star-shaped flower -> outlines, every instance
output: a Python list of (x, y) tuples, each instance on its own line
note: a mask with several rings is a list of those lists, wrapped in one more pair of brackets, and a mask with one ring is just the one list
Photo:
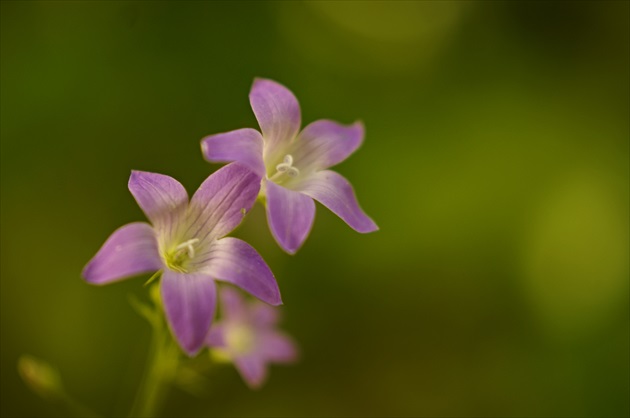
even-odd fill
[(308, 235), (313, 223), (315, 211), (314, 199), (328, 208), (358, 232), (367, 233), (379, 229), (376, 225), (360, 208), (351, 185), (343, 176), (326, 169), (343, 161), (361, 145), (364, 135), (364, 126), (359, 122), (346, 126), (330, 120), (318, 120), (308, 125), (300, 133), (301, 111), (296, 98), (287, 88), (271, 80), (256, 79), (249, 95), (252, 108), (261, 128), (262, 134), (254, 129), (247, 128), (209, 136), (202, 140), (202, 152), (209, 162), (228, 162), (237, 161), (247, 166), (262, 178), (261, 195), (266, 198), (267, 219), (274, 238), (286, 252), (293, 254), (300, 248)]
[(297, 349), (291, 338), (276, 329), (279, 317), (277, 309), (257, 301), (249, 303), (234, 289), (222, 287), (220, 291), (222, 318), (211, 329), (206, 339), (207, 345), (225, 355), (232, 361), (243, 378), (250, 387), (255, 388), (260, 387), (267, 378), (267, 363), (291, 363), (297, 359)]
[(194, 355), (202, 346), (215, 312), (216, 298), (215, 279), (232, 283), (271, 305), (281, 304), (279, 289), (272, 273), (256, 250), (242, 240), (223, 237), (235, 228), (254, 204), (260, 185), (259, 178), (248, 169), (236, 163), (223, 167), (205, 180), (189, 202), (187, 192), (179, 182), (166, 175), (137, 171), (132, 171), (128, 188), (152, 224), (138, 222), (127, 224), (114, 232), (84, 269), (83, 276), (89, 283), (101, 285), (144, 273), (162, 270), (161, 295), (169, 326), (182, 348), (190, 355)]

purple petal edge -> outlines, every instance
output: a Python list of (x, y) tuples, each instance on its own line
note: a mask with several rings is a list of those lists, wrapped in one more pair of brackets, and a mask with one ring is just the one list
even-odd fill
[(250, 388), (257, 389), (261, 387), (267, 378), (267, 367), (263, 359), (256, 355), (252, 355), (234, 358), (234, 362), (237, 369)]
[(343, 220), (352, 228), (358, 232), (363, 233), (368, 233), (378, 230), (378, 227), (370, 217), (365, 214), (359, 205), (352, 187), (348, 180), (336, 172), (325, 170), (314, 174), (299, 185), (299, 190), (303, 193), (318, 201), (329, 209)]
[(188, 195), (184, 187), (176, 180), (169, 176), (161, 174), (133, 170), (129, 179), (128, 186), (130, 191), (147, 217), (155, 226), (166, 219), (172, 221), (173, 214), (180, 210), (184, 210), (188, 202)]
[(94, 284), (101, 285), (121, 280), (139, 274), (154, 272), (162, 268), (162, 261), (158, 251), (158, 247), (153, 228), (149, 224), (141, 222), (126, 224), (113, 232), (96, 254), (88, 263), (81, 274), (87, 282)]
[[(198, 223), (199, 234), (208, 231), (216, 238), (220, 238), (233, 230), (242, 220), (245, 215), (254, 205), (260, 189), (261, 178), (249, 169), (238, 163), (231, 163), (217, 170), (204, 181), (191, 199), (191, 210), (199, 212)], [(192, 235), (197, 236), (197, 232)]]
[[(215, 278), (235, 285), (261, 300), (272, 305), (278, 305), (282, 304), (280, 293), (276, 280), (268, 266), (254, 248), (240, 239), (228, 237), (214, 242), (210, 252), (212, 261), (204, 270)], [(227, 292), (222, 299), (229, 304), (228, 308), (238, 308), (235, 301), (230, 301), (230, 289), (223, 289)]]
[(297, 361), (298, 357), (298, 352), (295, 344), (291, 338), (287, 335), (278, 331), (273, 330), (269, 330), (258, 336), (260, 346), (259, 351), (265, 360), (275, 363), (291, 363)]
[(262, 158), (263, 154), (263, 138), (259, 132), (250, 128), (246, 128), (213, 135), (205, 137), (201, 142), (202, 152), (206, 160), (210, 162), (231, 162), (236, 161), (249, 168), (261, 177), (265, 176), (265, 166)]
[(301, 123), (301, 112), (300, 107), (296, 98), (291, 91), (282, 85), (274, 81), (260, 78), (256, 78), (252, 86), (249, 96), (252, 109), (261, 128), (265, 142), (266, 152), (271, 154), (276, 149), (290, 142), (295, 138), (299, 131)]
[(364, 136), (364, 127), (362, 122), (358, 121), (350, 125), (343, 125), (334, 121), (328, 120), (318, 120), (305, 127), (299, 135), (296, 141), (295, 146), (294, 156), (301, 166), (308, 167), (317, 170), (325, 169), (338, 164), (345, 160), (361, 146)]

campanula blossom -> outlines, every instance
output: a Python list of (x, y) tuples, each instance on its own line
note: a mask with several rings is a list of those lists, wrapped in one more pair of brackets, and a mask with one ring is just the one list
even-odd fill
[(165, 175), (133, 170), (129, 180), (129, 189), (151, 223), (135, 222), (121, 227), (111, 235), (83, 271), (83, 276), (89, 283), (102, 285), (140, 274), (161, 271), (161, 296), (170, 329), (185, 352), (192, 357), (202, 346), (215, 312), (216, 298), (215, 279), (231, 283), (272, 305), (281, 304), (280, 292), (273, 274), (255, 249), (240, 239), (223, 237), (235, 228), (254, 204), (260, 187), (258, 178), (248, 169), (236, 163), (225, 166), (207, 178), (189, 201), (186, 190), (177, 180)]
[(328, 168), (340, 163), (358, 149), (364, 139), (364, 127), (360, 121), (346, 126), (330, 120), (319, 120), (307, 125), (300, 133), (301, 111), (297, 99), (286, 87), (268, 79), (255, 79), (249, 96), (251, 105), (263, 133), (247, 128), (209, 136), (202, 140), (202, 150), (205, 158), (211, 162), (228, 162), (237, 161), (247, 166), (262, 179), (261, 196), (265, 197), (267, 217), (271, 232), (278, 243), (287, 252), (293, 254), (300, 248), (308, 235), (314, 221), (315, 209), (314, 199), (320, 202), (358, 232), (367, 233), (378, 229), (377, 225), (360, 208), (351, 185), (344, 177)]
[(213, 325), (206, 339), (206, 344), (231, 360), (247, 384), (253, 388), (261, 387), (267, 376), (267, 364), (272, 363), (291, 363), (297, 359), (297, 350), (295, 344), (291, 338), (276, 328), (279, 318), (277, 309), (258, 301), (248, 302), (234, 289), (224, 286), (220, 290), (222, 319)]

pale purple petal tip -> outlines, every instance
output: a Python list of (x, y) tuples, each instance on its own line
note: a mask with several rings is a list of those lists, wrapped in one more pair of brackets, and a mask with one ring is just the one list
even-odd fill
[(368, 233), (378, 230), (378, 226), (363, 212), (358, 203), (351, 184), (342, 176), (335, 172), (326, 170), (316, 173), (299, 185), (299, 190), (303, 193), (318, 201), (329, 209), (343, 220), (351, 227), (358, 232), (363, 233)]
[[(235, 285), (261, 300), (272, 305), (278, 305), (282, 303), (279, 289), (272, 272), (257, 251), (244, 241), (235, 238), (227, 237), (214, 242), (210, 250), (210, 261), (205, 270), (215, 278)], [(230, 289), (223, 289), (227, 292), (228, 309), (243, 310), (236, 306), (234, 301), (230, 299)]]
[(335, 165), (343, 161), (358, 149), (363, 142), (364, 134), (364, 128), (362, 122), (356, 122), (351, 125), (343, 125), (330, 120), (320, 120), (312, 123), (305, 127), (298, 137), (293, 157), (300, 162), (301, 166), (306, 167), (310, 167), (317, 170), (325, 169)]
[(267, 368), (263, 359), (256, 355), (237, 357), (234, 362), (237, 369), (250, 388), (255, 389), (260, 388), (265, 381), (267, 376)]
[(188, 202), (188, 196), (184, 187), (176, 180), (169, 176), (161, 174), (139, 171), (132, 171), (128, 184), (129, 189), (139, 205), (151, 222), (155, 225), (166, 218), (171, 219), (174, 212), (185, 209)]
[(138, 274), (154, 272), (163, 268), (153, 228), (149, 224), (138, 222), (126, 225), (114, 231), (111, 235), (84, 269), (82, 274), (86, 281), (93, 284), (105, 284), (127, 278)]
[(228, 132), (209, 136), (204, 138), (201, 143), (202, 151), (205, 159), (211, 162), (238, 162), (250, 169), (261, 177), (265, 176), (265, 168), (262, 157), (263, 155), (263, 139), (260, 133), (254, 129), (246, 128)]
[(267, 200), (267, 215), (268, 221), (272, 234), (282, 249), (290, 254), (294, 254), (303, 244), (309, 233), (313, 224), (315, 212), (315, 207), (314, 203), (310, 197), (298, 192), (287, 189), (268, 180), (266, 184)]
[(250, 309), (250, 314), (254, 323), (259, 327), (271, 327), (275, 325), (279, 322), (280, 316), (279, 310), (266, 304), (262, 303), (256, 303)]
[(257, 78), (254, 82), (249, 96), (252, 108), (261, 128), (265, 141), (265, 145), (271, 149), (275, 149), (278, 145), (292, 141), (298, 133), (301, 123), (301, 111), (297, 100), (291, 91), (277, 82), (271, 80)]
[(266, 360), (276, 363), (291, 363), (296, 361), (298, 357), (298, 353), (296, 345), (290, 337), (277, 331), (270, 330), (263, 333), (258, 337), (260, 346), (258, 351)]
[(166, 315), (170, 328), (183, 350), (190, 356), (194, 356), (203, 345), (215, 313), (216, 299), (215, 283), (211, 277), (201, 274), (187, 274), (174, 272), (170, 270), (164, 270), (161, 282), (161, 293)]
[(191, 200), (191, 210), (200, 212), (197, 224), (200, 230), (212, 231), (213, 237), (220, 238), (233, 230), (241, 221), (254, 204), (259, 192), (261, 178), (246, 167), (238, 163), (232, 163), (221, 168), (206, 179), (195, 193)]
[[(246, 317), (248, 310), (246, 303), (240, 293), (235, 289), (229, 286), (221, 286), (220, 292), (221, 312), (232, 320), (241, 320)], [(220, 241), (221, 245), (225, 251), (231, 252), (230, 243), (230, 238), (226, 238)], [(225, 261), (219, 261), (219, 263), (223, 263)]]

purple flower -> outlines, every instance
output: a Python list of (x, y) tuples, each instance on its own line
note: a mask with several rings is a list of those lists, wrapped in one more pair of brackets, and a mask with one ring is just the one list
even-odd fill
[(220, 293), (222, 318), (211, 329), (206, 339), (207, 345), (216, 349), (222, 354), (226, 355), (233, 362), (243, 378), (250, 387), (255, 388), (260, 387), (266, 379), (268, 363), (291, 363), (297, 359), (297, 350), (291, 338), (276, 329), (279, 316), (276, 309), (257, 301), (248, 304), (236, 290), (223, 286)]
[(360, 208), (351, 185), (343, 176), (326, 169), (343, 161), (362, 144), (365, 129), (360, 121), (348, 126), (329, 120), (318, 120), (308, 125), (300, 133), (301, 111), (296, 98), (287, 88), (271, 80), (255, 79), (249, 96), (252, 108), (261, 128), (262, 134), (255, 130), (247, 128), (209, 136), (202, 140), (202, 150), (206, 159), (211, 162), (225, 162), (238, 161), (247, 166), (264, 179), (261, 195), (266, 197), (267, 218), (272, 234), (281, 247), (292, 255), (301, 247), (312, 227), (315, 211), (314, 199), (328, 208), (359, 233), (373, 232), (379, 228)]
[(192, 357), (202, 346), (215, 312), (216, 298), (215, 279), (232, 283), (264, 301), (273, 305), (281, 304), (279, 289), (272, 273), (261, 257), (250, 245), (236, 238), (222, 238), (238, 225), (254, 203), (260, 187), (259, 178), (248, 169), (237, 164), (231, 164), (220, 169), (205, 180), (189, 202), (187, 192), (179, 182), (166, 175), (137, 171), (132, 172), (128, 188), (152, 224), (138, 222), (127, 224), (114, 232), (83, 270), (83, 277), (92, 284), (105, 284), (140, 274), (162, 270), (161, 295), (170, 328), (183, 349)]

